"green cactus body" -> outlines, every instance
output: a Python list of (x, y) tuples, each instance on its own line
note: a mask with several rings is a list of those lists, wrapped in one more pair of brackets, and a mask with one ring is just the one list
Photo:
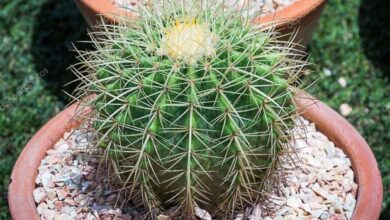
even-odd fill
[(111, 160), (117, 177), (117, 183), (123, 186), (130, 198), (136, 201), (141, 200), (152, 211), (170, 204), (178, 204), (184, 216), (192, 217), (196, 206), (212, 212), (218, 209), (230, 213), (241, 210), (246, 206), (255, 204), (272, 179), (286, 136), (285, 131), (292, 127), (292, 119), (296, 112), (292, 99), (293, 91), (292, 86), (297, 84), (298, 76), (304, 63), (290, 58), (301, 55), (292, 48), (290, 42), (280, 42), (270, 28), (260, 28), (249, 24), (248, 20), (238, 15), (200, 7), (190, 12), (174, 5), (168, 12), (157, 14), (145, 8), (139, 20), (124, 20), (118, 25), (106, 25), (93, 41), (98, 50), (89, 52), (81, 52), (81, 67), (73, 68), (84, 83), (80, 88), (81, 96), (94, 94), (94, 99), (86, 104), (94, 108), (93, 117), (94, 125), (99, 137), (99, 143)]

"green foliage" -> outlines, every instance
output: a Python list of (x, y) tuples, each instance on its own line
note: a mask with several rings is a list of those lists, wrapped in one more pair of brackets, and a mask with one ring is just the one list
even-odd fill
[[(311, 55), (310, 61), (319, 64), (314, 71), (318, 74), (312, 74), (311, 80), (319, 80), (317, 86), (311, 88), (311, 93), (337, 110), (342, 103), (347, 103), (352, 107), (353, 111), (347, 118), (358, 130), (370, 145), (376, 156), (382, 175), (384, 187), (384, 198), (383, 209), (381, 218), (389, 220), (390, 214), (389, 210), (390, 200), (390, 116), (390, 87), (389, 82), (388, 61), (387, 68), (380, 69), (375, 64), (378, 60), (369, 60), (363, 46), (363, 41), (378, 42), (375, 38), (364, 38), (363, 31), (372, 33), (370, 37), (380, 37), (389, 33), (389, 29), (378, 29), (363, 25), (362, 20), (374, 21), (382, 13), (388, 15), (388, 2), (376, 1), (349, 1), (335, 0), (329, 2), (321, 18), (310, 45)], [(388, 45), (387, 40), (373, 48), (377, 51), (368, 51), (369, 54), (389, 50), (382, 45)], [(336, 82), (341, 77), (346, 78), (347, 86), (344, 88)], [(360, 12), (369, 10), (373, 10), (368, 17)], [(372, 8), (373, 3), (379, 6)], [(381, 57), (385, 60), (389, 57)], [(333, 72), (329, 77), (329, 71)], [(323, 74), (327, 71), (328, 75)]]
[[(47, 76), (65, 73), (65, 69), (62, 69), (54, 64), (51, 66), (37, 64), (34, 55), (37, 51), (37, 47), (34, 37), (37, 35), (49, 35), (55, 33), (66, 38), (66, 34), (61, 32), (60, 25), (47, 16), (44, 22), (51, 28), (45, 29), (41, 29), (39, 17), (41, 13), (41, 8), (45, 7), (51, 1), (41, 0), (30, 1), (26, 0), (5, 1), (1, 0), (0, 3), (0, 219), (5, 220), (10, 220), (7, 200), (8, 186), (10, 179), (10, 175), (15, 162), (21, 151), (27, 142), (37, 131), (43, 124), (57, 113), (64, 108), (64, 104), (59, 102), (56, 96), (50, 92), (46, 83), (42, 78), (43, 75)], [(61, 10), (57, 13), (67, 13), (78, 9), (70, 2), (66, 4), (62, 3), (61, 8), (67, 10)], [(41, 49), (48, 48), (48, 40), (45, 45), (40, 45)], [(50, 57), (58, 57), (58, 54), (51, 54)], [(64, 42), (57, 41), (55, 44), (60, 45)], [(80, 26), (75, 19), (75, 25)], [(72, 30), (74, 34), (77, 30)], [(60, 50), (66, 50), (66, 48)]]
[(153, 212), (167, 204), (179, 204), (183, 217), (192, 218), (196, 206), (212, 211), (221, 209), (229, 214), (255, 204), (275, 175), (274, 171), (285, 142), (289, 137), (286, 131), (292, 127), (296, 111), (292, 98), (305, 62), (300, 60), (303, 54), (293, 49), (290, 42), (279, 41), (272, 29), (253, 26), (237, 12), (229, 13), (217, 6), (192, 8), (190, 12), (175, 5), (171, 5), (159, 15), (147, 9), (141, 9), (142, 18), (135, 20), (123, 20), (116, 25), (104, 25), (92, 36), (92, 42), (96, 47), (96, 51), (80, 52), (80, 63), (72, 68), (82, 82), (77, 100), (95, 95), (83, 104), (94, 108), (91, 118), (99, 135), (99, 142), (115, 168), (116, 181), (136, 203), (141, 202)]

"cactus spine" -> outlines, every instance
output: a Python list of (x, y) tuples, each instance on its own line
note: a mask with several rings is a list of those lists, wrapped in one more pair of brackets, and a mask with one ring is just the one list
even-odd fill
[(257, 202), (274, 178), (274, 171), (283, 148), (283, 143), (289, 138), (285, 131), (292, 127), (292, 119), (296, 113), (293, 101), (294, 89), (299, 83), (299, 75), (305, 63), (291, 58), (303, 55), (292, 48), (292, 42), (281, 42), (272, 29), (251, 25), (249, 20), (238, 14), (225, 11), (218, 6), (198, 6), (188, 10), (176, 1), (164, 1), (169, 6), (161, 8), (159, 14), (147, 7), (139, 10), (140, 19), (132, 20), (123, 18), (115, 25), (103, 24), (99, 32), (91, 34), (96, 51), (80, 51), (80, 63), (71, 68), (83, 83), (78, 89), (78, 100), (93, 94), (93, 98), (83, 104), (93, 108), (90, 118), (97, 132), (99, 143), (113, 165), (118, 183), (130, 198), (136, 202), (141, 201), (151, 211), (157, 211), (169, 204), (178, 204), (184, 217), (192, 218), (196, 206), (212, 212), (218, 210), (233, 213)]

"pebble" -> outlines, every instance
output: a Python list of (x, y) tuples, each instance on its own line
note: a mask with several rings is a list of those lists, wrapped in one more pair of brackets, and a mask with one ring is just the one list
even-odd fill
[(61, 188), (57, 188), (59, 189), (56, 189), (57, 198), (60, 200), (64, 200), (68, 195), (68, 193), (65, 189)]
[(347, 82), (345, 78), (344, 77), (340, 77), (338, 80), (338, 84), (339, 83), (341, 87), (345, 88), (347, 86)]
[(72, 220), (71, 216), (69, 216), (65, 214), (61, 214), (56, 216), (55, 216), (54, 220)]
[(159, 215), (158, 217), (157, 215), (157, 220), (169, 220), (172, 218), (170, 216), (164, 215)]
[(36, 188), (33, 192), (33, 194), (35, 202), (39, 204), (44, 201), (47, 196), (47, 195), (43, 187), (40, 187)]
[[(284, 173), (282, 185), (276, 186), (269, 198), (269, 202), (257, 205), (252, 209), (248, 209), (246, 213), (238, 214), (235, 219), (242, 220), (246, 215), (249, 220), (258, 220), (341, 219), (351, 219), (356, 203), (356, 197), (358, 186), (355, 181), (350, 159), (321, 133), (316, 131), (315, 126), (300, 117), (291, 133), (295, 137), (285, 146), (296, 152), (294, 157), (281, 157), (281, 169)], [(58, 141), (54, 148), (47, 151), (47, 157), (42, 160), (36, 180), (36, 187), (32, 194), (37, 205), (37, 211), (42, 219), (58, 220), (77, 219), (95, 220), (100, 219), (110, 220), (116, 219), (133, 220), (142, 219), (146, 214), (146, 210), (133, 208), (130, 204), (126, 205), (121, 209), (115, 208), (115, 204), (122, 198), (111, 192), (107, 181), (101, 185), (97, 179), (97, 169), (99, 161), (95, 157), (85, 156), (88, 150), (86, 143), (94, 137), (88, 133), (80, 129), (66, 133), (62, 139)], [(167, 220), (176, 219), (179, 214), (177, 207), (173, 206), (156, 218), (159, 220)], [(200, 220), (211, 220), (212, 216), (206, 211), (196, 206), (195, 213)], [(305, 134), (304, 139), (301, 134)]]
[(212, 218), (210, 214), (205, 210), (202, 209), (198, 207), (195, 207), (195, 215), (201, 219), (202, 220), (211, 220)]
[(256, 205), (254, 208), (254, 209), (248, 219), (251, 220), (262, 220), (262, 212), (261, 207), (260, 205)]
[(331, 70), (326, 68), (324, 68), (323, 71), (326, 76), (331, 76), (333, 74)]
[(42, 216), (41, 214), (41, 219), (52, 220), (54, 220), (55, 216), (59, 215), (56, 211), (48, 209), (45, 209), (43, 212)]
[(302, 203), (301, 204), (301, 199), (298, 197), (295, 196), (291, 196), (287, 198), (287, 205), (292, 208), (296, 208), (300, 207)]
[(43, 215), (44, 211), (48, 208), (47, 207), (46, 203), (42, 202), (37, 206), (37, 211), (39, 215)]
[(351, 114), (353, 109), (352, 108), (349, 104), (345, 103), (344, 103), (340, 105), (340, 112), (343, 116), (347, 116)]

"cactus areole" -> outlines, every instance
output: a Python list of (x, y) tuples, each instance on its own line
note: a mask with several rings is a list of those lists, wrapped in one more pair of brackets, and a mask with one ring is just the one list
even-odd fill
[(295, 50), (290, 42), (279, 41), (277, 35), (267, 24), (267, 28), (251, 25), (247, 19), (239, 13), (226, 11), (215, 5), (204, 6), (194, 3), (191, 10), (176, 2), (165, 1), (165, 5), (158, 10), (147, 8), (139, 9), (140, 18), (135, 20), (123, 18), (116, 25), (102, 24), (98, 32), (91, 34), (96, 51), (80, 51), (80, 62), (71, 68), (82, 82), (77, 93), (78, 100), (93, 94), (93, 98), (83, 104), (94, 109), (89, 118), (92, 122), (98, 138), (97, 145), (103, 149), (107, 160), (111, 162), (116, 186), (136, 204), (142, 203), (153, 215), (172, 205), (178, 206), (183, 218), (193, 218), (196, 206), (213, 213), (219, 211), (231, 215), (263, 201), (267, 191), (277, 178), (276, 170), (280, 154), (287, 153), (285, 143), (289, 138), (288, 130), (293, 126), (293, 119), (297, 113), (292, 98), (305, 62), (295, 59), (304, 55)]

